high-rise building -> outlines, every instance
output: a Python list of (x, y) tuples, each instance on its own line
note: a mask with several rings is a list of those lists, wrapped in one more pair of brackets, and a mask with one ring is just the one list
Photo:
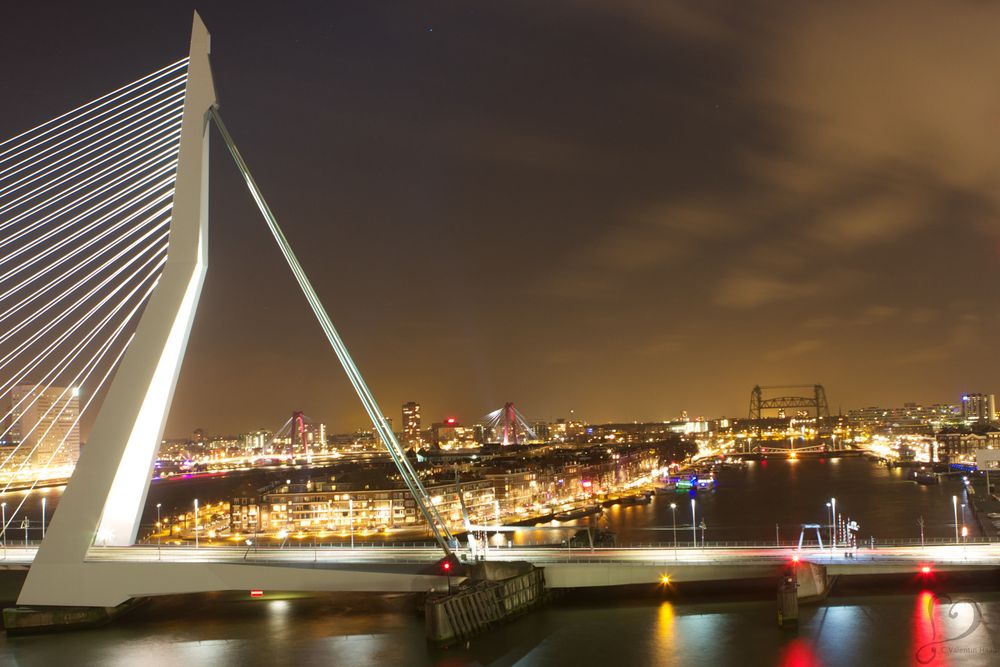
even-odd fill
[(415, 451), (422, 445), (421, 436), (421, 426), (420, 405), (416, 402), (411, 401), (403, 404), (402, 409), (402, 426), (403, 442), (404, 446)]
[(995, 398), (993, 394), (970, 393), (962, 396), (962, 417), (964, 421), (968, 422), (991, 423), (996, 421)]
[(40, 474), (44, 469), (46, 476), (61, 476), (70, 474), (78, 459), (80, 451), (79, 414), (79, 392), (77, 388), (51, 387), (43, 390), (33, 385), (19, 385), (12, 388), (10, 394), (10, 445), (19, 447), (8, 463), (25, 463), (25, 473), (29, 468)]

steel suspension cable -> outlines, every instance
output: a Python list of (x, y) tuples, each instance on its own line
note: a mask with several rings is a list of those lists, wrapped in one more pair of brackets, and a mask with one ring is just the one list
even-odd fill
[[(0, 388), (0, 394), (5, 393), (9, 386), (16, 383), (17, 378), (26, 374), (39, 365), (47, 356), (97, 312), (118, 292), (126, 286), (128, 282), (123, 282), (105, 295), (68, 329), (64, 331), (53, 341), (13, 378), (7, 380)], [(63, 313), (40, 330), (35, 332), (26, 340), (0, 360), (0, 370), (5, 367), (25, 349), (32, 343), (50, 330), (74, 311), (70, 310)], [(90, 291), (87, 296), (77, 301), (78, 305), (116, 276), (111, 276), (96, 288)], [(154, 260), (157, 255), (153, 255), (142, 264), (131, 277), (138, 275), (138, 271)], [(165, 260), (160, 259), (160, 265)], [(164, 255), (167, 248), (163, 248)]]
[[(177, 153), (176, 140), (179, 136), (179, 124), (167, 121), (149, 143), (138, 142), (142, 147), (121, 160), (110, 164), (64, 190), (19, 213), (0, 224), (1, 231), (55, 204), (95, 183), (100, 183), (101, 179), (117, 172), (153, 153), (153, 158), (142, 164), (155, 163)], [(105, 192), (120, 181), (121, 174), (118, 179), (109, 184), (105, 184), (48, 214), (43, 218), (28, 225), (27, 230), (34, 229), (61, 214), (71, 210)], [(55, 181), (9, 201), (0, 208), (0, 212), (9, 210), (32, 196), (71, 181), (76, 174), (68, 174)], [(131, 146), (115, 151), (114, 157), (126, 152)]]
[[(0, 180), (5, 180), (38, 162), (49, 160), (83, 143), (82, 148), (63, 156), (55, 162), (60, 163), (94, 145), (94, 142), (86, 143), (95, 138), (101, 139), (138, 124), (144, 119), (170, 109), (183, 105), (184, 91), (182, 90), (160, 100), (154, 100), (145, 107), (127, 109), (122, 112), (132, 112), (112, 122), (117, 116), (112, 116), (81, 131), (57, 143), (30, 153), (28, 157), (12, 164), (0, 170)], [(172, 87), (183, 85), (184, 79), (180, 78)], [(137, 106), (146, 100), (141, 98), (133, 103)], [(120, 129), (114, 132), (108, 131), (116, 127)], [(156, 93), (161, 94), (163, 90)]]
[(233, 158), (268, 226), (327, 338), (395, 464), (435, 537), (447, 556), (452, 554), (450, 542), (454, 539), (430, 498), (418, 476), (407, 459), (393, 432), (386, 423), (384, 416), (370, 392), (289, 244), (222, 120), (216, 107), (212, 107), (211, 114)]
[[(32, 284), (103, 241), (90, 255), (86, 255), (59, 277), (66, 276), (81, 268), (112, 249), (119, 243), (140, 230), (153, 219), (148, 217), (138, 222), (134, 222), (171, 196), (171, 190), (160, 191), (171, 187), (175, 179), (171, 175), (110, 212), (105, 212), (101, 217), (101, 223), (112, 221), (110, 225), (102, 229), (86, 240), (72, 246), (71, 250), (38, 269), (35, 273), (23, 278), (15, 285), (4, 288), (0, 295), (1, 302), (25, 287)], [(1, 285), (18, 273), (12, 269), (0, 281)], [(118, 238), (104, 239), (123, 227), (127, 227)]]
[[(151, 79), (167, 75), (179, 69), (187, 66), (188, 57), (176, 62), (117, 89), (103, 96), (89, 102), (10, 138), (0, 142), (0, 146), (3, 146), (62, 119), (75, 114), (79, 117), (84, 117), (89, 113), (103, 107), (124, 96), (136, 86), (144, 83)], [(46, 136), (57, 129), (71, 123), (71, 120), (67, 120), (40, 134), (17, 145), (0, 152), (0, 158), (21, 147), (34, 142), (40, 141), (42, 137)], [(89, 108), (89, 110), (81, 114), (76, 113)]]
[[(159, 177), (170, 174), (163, 182), (171, 181), (178, 161), (174, 160), (143, 177), (138, 181), (98, 204), (60, 224), (34, 239), (17, 250), (0, 257), (0, 265), (10, 261), (63, 231), (95, 212), (128, 195)], [(43, 251), (6, 272), (0, 279), (4, 280), (23, 271), (58, 250), (88, 233), (100, 224), (96, 221), (92, 221)], [(129, 204), (119, 206), (99, 219), (103, 222), (128, 208)], [(154, 186), (146, 192), (155, 191), (161, 186)]]
[[(71, 279), (77, 273), (118, 246), (145, 226), (145, 221), (136, 225), (108, 243), (103, 245), (96, 251), (51, 280), (0, 314), (1, 323), (51, 290)], [(75, 279), (75, 283), (42, 308), (33, 312), (26, 321), (31, 321), (87, 283), (158, 230), (167, 224), (167, 220), (162, 220), (108, 258), (82, 278)], [(0, 302), (2, 302), (9, 293), (0, 294)], [(38, 275), (28, 279), (32, 282), (38, 279)]]
[[(165, 261), (164, 256), (118, 303), (112, 310), (108, 313), (86, 334), (84, 338), (73, 346), (54, 367), (45, 374), (42, 380), (35, 385), (34, 390), (45, 384), (45, 392), (59, 376), (74, 360), (111, 318), (125, 307), (139, 289), (151, 279), (155, 281)], [(28, 396), (25, 396), (8, 410), (0, 422), (6, 422), (20, 407)], [(0, 395), (5, 395), (23, 379), (23, 374), (10, 379)], [(6, 429), (0, 434), (0, 438), (5, 437), (15, 425), (12, 420)], [(29, 407), (37, 401), (37, 397), (29, 403)], [(0, 467), (6, 464), (8, 458)]]
[[(36, 319), (52, 308), (61, 301), (71, 295), (74, 289), (66, 292), (57, 299), (51, 302), (44, 307), (34, 312), (27, 318), (0, 336), (0, 344), (19, 332)], [(169, 230), (163, 232), (155, 239), (144, 247), (130, 259), (122, 265), (121, 271), (153, 250), (166, 247), (169, 234)], [(142, 240), (168, 224), (165, 219), (161, 224), (143, 236)], [(81, 297), (77, 304), (81, 303), (94, 294), (96, 290), (92, 288), (85, 296)], [(75, 287), (82, 288), (87, 282), (81, 282)], [(102, 269), (110, 265), (107, 261)], [(103, 281), (97, 289), (107, 283)], [(96, 272), (91, 275), (96, 277)]]

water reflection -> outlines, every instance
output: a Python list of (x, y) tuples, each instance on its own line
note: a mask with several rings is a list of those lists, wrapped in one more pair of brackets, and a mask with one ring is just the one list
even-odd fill
[(657, 611), (656, 636), (657, 642), (657, 653), (662, 656), (672, 654), (676, 648), (675, 641), (675, 614), (673, 606), (670, 602), (665, 601), (660, 604)]
[[(658, 665), (825, 666), (920, 664), (996, 665), (993, 632), (983, 623), (961, 640), (931, 646), (936, 652), (922, 664), (916, 659), (921, 646), (961, 634), (977, 619), (972, 605), (961, 601), (953, 609), (947, 596), (926, 591), (917, 594), (838, 600), (824, 607), (802, 607), (799, 628), (779, 630), (774, 621), (774, 601), (681, 603), (676, 600), (620, 600), (580, 599), (553, 603), (449, 650), (429, 649), (424, 639), (423, 621), (412, 598), (366, 600), (361, 596), (329, 595), (253, 601), (222, 595), (178, 597), (151, 601), (120, 623), (99, 630), (38, 637), (0, 637), (0, 663), (26, 666), (167, 664), (176, 665), (382, 664), (461, 667), (467, 665)], [(1000, 594), (972, 596), (988, 620), (1000, 617)]]
[(938, 650), (934, 614), (937, 604), (935, 596), (929, 591), (921, 591), (915, 601), (912, 622), (912, 641), (913, 655), (918, 663), (928, 665), (941, 664), (941, 657)]
[(793, 639), (782, 651), (778, 664), (782, 667), (817, 667), (821, 664), (813, 648), (811, 643), (803, 639)]

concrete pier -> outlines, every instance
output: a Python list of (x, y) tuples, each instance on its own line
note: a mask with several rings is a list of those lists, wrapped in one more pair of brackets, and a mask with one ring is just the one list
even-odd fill
[(13, 607), (3, 609), (3, 623), (8, 634), (27, 634), (98, 627), (107, 624), (142, 603), (144, 599), (133, 599), (114, 607)]
[(829, 591), (833, 579), (828, 576), (826, 566), (810, 562), (799, 562), (795, 566), (797, 582), (797, 600), (807, 603), (824, 599)]
[(525, 562), (505, 562), (483, 561), (467, 565), (468, 579), (459, 589), (445, 593), (432, 593), (426, 601), (425, 610), (426, 637), (431, 643), (446, 645), (478, 634), (541, 603), (545, 597), (545, 582), (543, 570)]

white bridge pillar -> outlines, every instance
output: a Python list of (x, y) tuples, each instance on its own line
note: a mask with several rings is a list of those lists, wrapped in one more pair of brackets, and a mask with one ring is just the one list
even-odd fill
[(74, 472), (66, 488), (21, 593), (18, 603), (33, 605), (94, 604), (86, 600), (85, 589), (95, 586), (115, 588), (117, 581), (81, 582), (95, 573), (82, 571), (88, 550), (94, 545), (129, 546), (135, 541), (167, 415), (182, 362), (207, 267), (209, 113), (216, 100), (209, 60), (210, 35), (198, 15), (194, 14), (167, 262), (142, 316), (134, 338), (119, 367)]

